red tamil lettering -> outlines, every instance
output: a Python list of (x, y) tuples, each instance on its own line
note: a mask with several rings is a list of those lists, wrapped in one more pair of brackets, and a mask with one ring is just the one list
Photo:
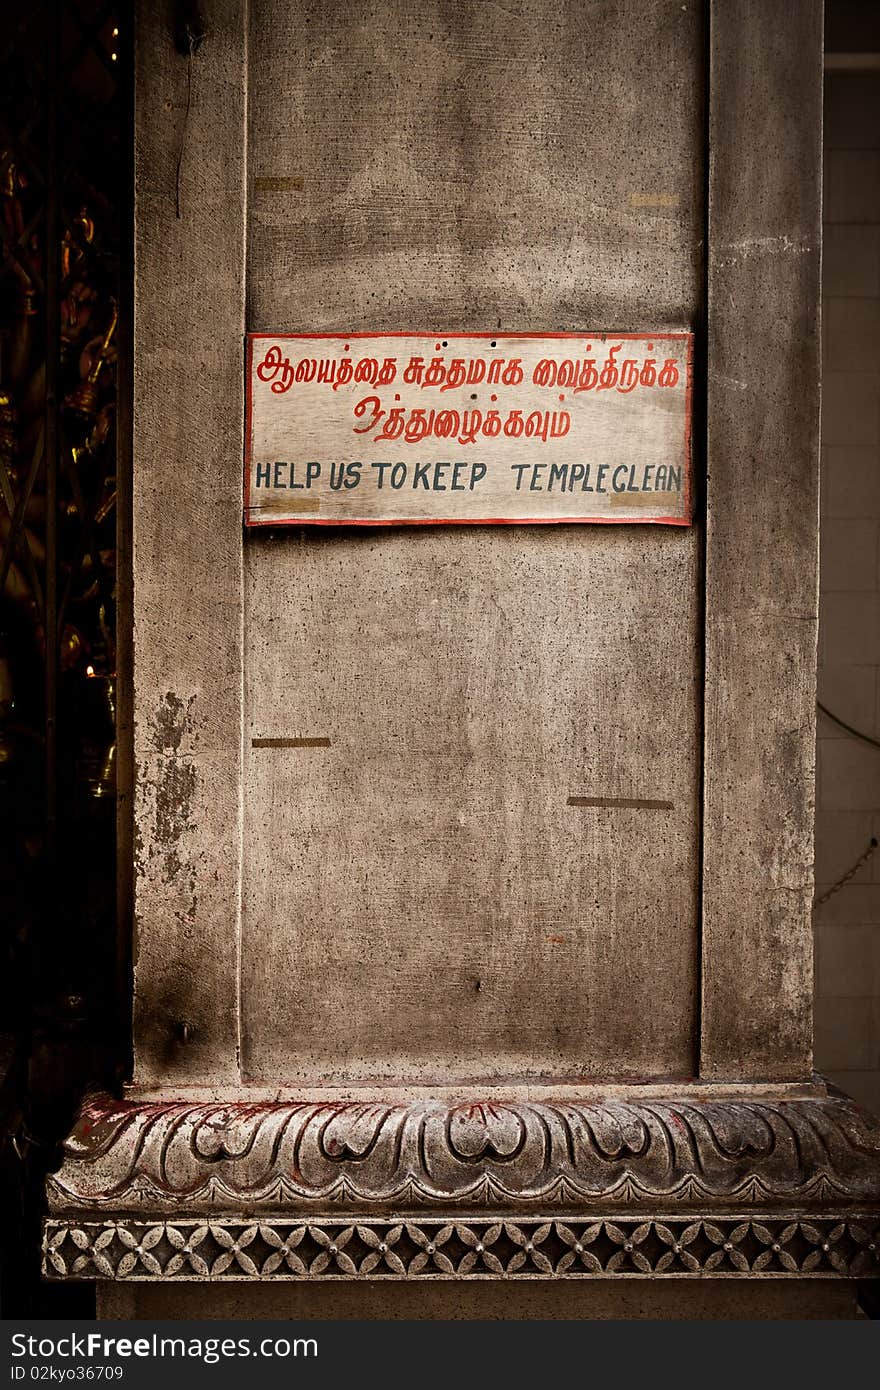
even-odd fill
[(435, 413), (432, 409), (426, 417), (426, 410), (417, 407), (411, 412), (407, 423), (404, 438), (407, 443), (418, 443), (432, 433)]
[(389, 410), (381, 430), (376, 436), (377, 441), (398, 439), (404, 431), (405, 412), (403, 407), (395, 406)]
[(548, 412), (541, 412), (536, 410), (530, 413), (525, 422), (525, 437), (530, 438), (539, 437), (546, 442), (549, 423)]
[(619, 382), (617, 388), (618, 392), (626, 394), (633, 390), (638, 385), (639, 379), (638, 363), (636, 358), (629, 358), (624, 360), (621, 366)]
[(543, 387), (547, 386), (552, 388), (556, 384), (557, 370), (557, 365), (554, 359), (544, 358), (539, 361), (534, 368), (532, 378), (533, 384)]
[(599, 377), (595, 359), (589, 358), (585, 358), (581, 366), (579, 381), (575, 389), (575, 393), (592, 390), (596, 387)]
[(469, 411), (464, 411), (462, 415), (461, 430), (458, 442), (462, 445), (472, 444), (476, 442), (476, 437), (480, 430), (482, 419), (482, 412), (475, 408)]
[(509, 386), (521, 384), (523, 377), (523, 370), (521, 364), (521, 359), (515, 358), (509, 361), (504, 369), (501, 379), (502, 384)]
[(509, 413), (504, 425), (504, 433), (506, 437), (518, 438), (523, 434), (524, 424), (521, 410), (517, 409), (513, 409)]
[(621, 345), (619, 344), (610, 349), (599, 379), (598, 390), (612, 389), (617, 384), (619, 371), (615, 355), (621, 351)]
[(271, 389), (273, 393), (280, 394), (285, 393), (294, 382), (294, 372), (287, 357), (283, 357), (279, 345), (274, 345), (267, 350), (264, 360), (257, 366), (257, 377), (264, 382), (271, 382)]
[(674, 387), (679, 382), (679, 371), (675, 359), (669, 358), (665, 360), (664, 365), (658, 377), (658, 384), (662, 387)]
[(441, 385), (445, 379), (446, 371), (442, 357), (433, 357), (426, 371), (423, 386), (428, 387)]
[(344, 358), (339, 362), (336, 379), (333, 385), (334, 392), (340, 387), (348, 384), (353, 380), (354, 368), (351, 358)]
[(310, 383), (315, 377), (317, 370), (317, 363), (316, 359), (301, 359), (296, 368), (295, 379), (296, 383)]
[(363, 358), (358, 361), (355, 369), (354, 380), (356, 384), (376, 385), (379, 372), (379, 364), (376, 358)]
[(447, 373), (446, 379), (441, 388), (444, 391), (455, 389), (465, 384), (466, 378), (465, 362), (463, 358), (453, 358), (450, 363)]
[(438, 412), (435, 420), (433, 434), (439, 438), (449, 438), (458, 434), (460, 427), (460, 419), (459, 412), (455, 410), (445, 410)]
[(369, 396), (356, 404), (353, 409), (355, 417), (361, 420), (370, 408), (372, 417), (363, 428), (352, 427), (357, 434), (364, 434), (370, 431), (378, 422), (385, 412), (381, 406), (380, 398), (376, 396)]

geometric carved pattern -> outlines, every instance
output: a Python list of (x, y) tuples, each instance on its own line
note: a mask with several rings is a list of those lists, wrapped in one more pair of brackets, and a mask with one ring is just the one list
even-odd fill
[(63, 1164), (47, 1181), (50, 1215), (45, 1225), (44, 1266), (49, 1277), (95, 1279), (525, 1278), (867, 1275), (877, 1273), (880, 1218), (880, 1123), (840, 1095), (718, 1097), (695, 1085), (672, 1097), (567, 1101), (556, 1098), (455, 1104), (429, 1099), (390, 1103), (240, 1100), (232, 1102), (90, 1100), (66, 1144)]
[(823, 1220), (683, 1219), (643, 1220), (617, 1217), (607, 1220), (456, 1221), (426, 1220), (335, 1222), (276, 1219), (250, 1222), (240, 1220), (87, 1222), (48, 1221), (44, 1235), (44, 1268), (49, 1276), (88, 1279), (299, 1279), (549, 1277), (554, 1278), (761, 1275), (870, 1277), (880, 1273), (880, 1223), (875, 1219)]

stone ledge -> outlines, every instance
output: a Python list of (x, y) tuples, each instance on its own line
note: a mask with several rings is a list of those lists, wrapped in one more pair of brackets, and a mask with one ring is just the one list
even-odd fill
[(93, 1098), (84, 1106), (58, 1171), (49, 1177), (44, 1252), (46, 1274), (58, 1278), (576, 1277), (592, 1275), (864, 1276), (880, 1268), (880, 1123), (840, 1095), (790, 1099), (712, 1096), (695, 1087), (674, 1097), (599, 1101), (513, 1100), (451, 1105), (440, 1100), (303, 1102), (242, 1099), (234, 1102)]

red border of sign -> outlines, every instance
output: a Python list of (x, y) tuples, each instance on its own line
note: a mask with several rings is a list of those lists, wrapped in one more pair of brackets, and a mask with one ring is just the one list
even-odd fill
[[(313, 526), (362, 527), (457, 525), (551, 525), (555, 524), (654, 525), (688, 526), (692, 524), (692, 413), (694, 334), (690, 331), (650, 333), (578, 332), (552, 332), (540, 333), (519, 331), (447, 332), (430, 334), (422, 330), (397, 330), (385, 332), (372, 331), (284, 333), (248, 332), (246, 336), (246, 407), (243, 488), (243, 523), (246, 529)], [(337, 340), (430, 337), (444, 339), (492, 339), (503, 338), (581, 340), (588, 338), (628, 341), (688, 341), (685, 411), (685, 472), (684, 513), (680, 516), (613, 517), (608, 515), (596, 516), (513, 518), (420, 518), (382, 519), (362, 518), (340, 519), (299, 517), (295, 518), (253, 520), (249, 518), (249, 486), (252, 452), (252, 359), (254, 342), (267, 339), (281, 342), (288, 341)]]

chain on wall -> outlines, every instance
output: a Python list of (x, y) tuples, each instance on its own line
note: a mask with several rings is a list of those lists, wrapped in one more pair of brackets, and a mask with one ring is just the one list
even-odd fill
[(6, 905), (2, 941), (3, 1159), (19, 1172), (17, 1216), (26, 1223), (29, 1185), (35, 1188), (81, 1086), (107, 1070), (107, 1020), (112, 1014), (117, 952), (115, 922), (115, 739), (117, 494), (117, 363), (120, 305), (120, 237), (127, 211), (127, 7), (94, 0), (33, 0), (7, 7), (0, 33), (0, 469), (0, 892)]

